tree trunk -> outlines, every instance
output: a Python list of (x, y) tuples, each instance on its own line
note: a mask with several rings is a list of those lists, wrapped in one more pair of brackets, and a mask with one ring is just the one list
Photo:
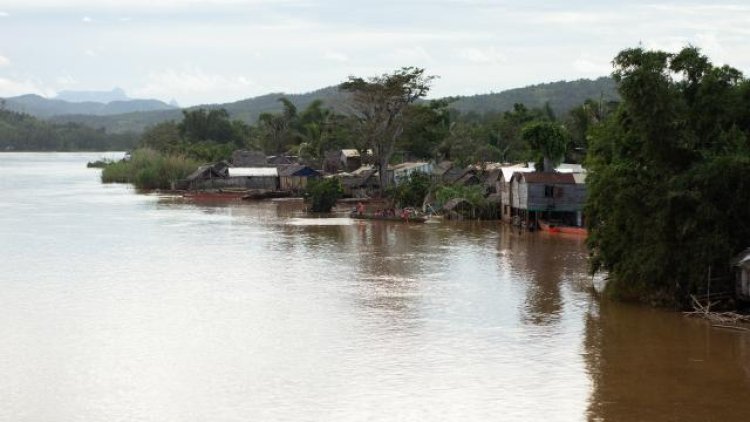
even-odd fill
[(545, 156), (543, 159), (543, 171), (546, 172), (550, 172), (554, 170), (551, 159)]

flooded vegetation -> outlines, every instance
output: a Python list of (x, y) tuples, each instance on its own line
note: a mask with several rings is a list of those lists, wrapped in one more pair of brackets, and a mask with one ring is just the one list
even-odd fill
[(138, 194), (128, 185), (100, 184), (100, 170), (84, 167), (101, 154), (0, 154), (4, 200), (0, 205), (0, 331), (6, 347), (0, 348), (0, 420), (137, 420), (152, 421), (213, 420), (581, 420), (604, 421), (647, 420), (712, 421), (739, 420), (750, 411), (746, 398), (750, 393), (750, 335), (711, 327), (707, 322), (664, 311), (594, 299), (584, 242), (580, 237), (513, 229), (498, 222), (441, 222), (416, 225), (334, 218), (309, 218), (294, 201), (198, 202), (177, 197)]

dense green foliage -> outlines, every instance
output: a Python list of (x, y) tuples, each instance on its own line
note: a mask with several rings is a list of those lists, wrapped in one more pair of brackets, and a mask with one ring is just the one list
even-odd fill
[(168, 155), (183, 155), (204, 162), (212, 162), (229, 159), (233, 151), (248, 146), (251, 135), (251, 128), (247, 125), (238, 120), (231, 120), (228, 113), (224, 110), (210, 110), (198, 109), (190, 111), (183, 111), (183, 120), (178, 123), (171, 121), (158, 124), (145, 131), (140, 139), (139, 146), (152, 149)]
[(135, 143), (136, 137), (132, 134), (110, 134), (102, 129), (97, 130), (83, 125), (74, 123), (56, 124), (43, 121), (26, 114), (6, 110), (0, 107), (0, 150), (33, 151), (101, 151), (126, 150), (131, 148)]
[(431, 190), (432, 184), (430, 176), (420, 172), (415, 172), (410, 175), (407, 181), (401, 183), (389, 189), (388, 195), (400, 208), (409, 207), (421, 208), (425, 198)]
[(536, 171), (553, 171), (555, 167), (561, 163), (568, 146), (568, 136), (564, 129), (559, 125), (555, 123), (546, 121), (539, 121), (524, 126), (521, 133), (522, 137), (529, 145), (535, 156), (532, 157), (536, 164)]
[(311, 210), (314, 212), (330, 212), (337, 200), (343, 196), (343, 189), (339, 180), (335, 178), (312, 179), (310, 180), (307, 187), (306, 195), (311, 204)]
[(619, 82), (623, 103), (603, 124), (592, 129), (587, 162), (589, 195), (587, 209), (593, 270), (608, 270), (611, 277), (610, 292), (624, 297), (683, 304), (689, 294), (707, 290), (708, 273), (724, 282), (715, 281), (714, 290), (730, 288), (732, 277), (729, 264), (732, 257), (747, 246), (750, 234), (750, 84), (737, 70), (727, 66), (715, 67), (695, 48), (689, 47), (676, 54), (639, 48), (624, 50), (615, 59), (615, 77)]
[(134, 151), (128, 160), (123, 160), (107, 165), (102, 171), (102, 182), (107, 183), (132, 183), (139, 189), (172, 189), (174, 184), (191, 173), (201, 164), (197, 161), (181, 156), (164, 154), (151, 149), (143, 148)]

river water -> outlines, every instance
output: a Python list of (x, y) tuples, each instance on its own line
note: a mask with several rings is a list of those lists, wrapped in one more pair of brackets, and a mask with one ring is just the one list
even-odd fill
[(494, 421), (498, 420), (603, 421), (712, 421), (745, 420), (750, 411), (750, 334), (718, 329), (673, 313), (592, 299), (584, 244), (579, 238), (517, 232), (496, 222), (413, 225), (305, 217), (294, 204), (280, 202), (219, 204), (189, 202), (178, 198), (139, 194), (127, 185), (101, 185), (98, 171), (84, 165), (104, 154), (52, 153), (48, 154), (0, 153), (0, 421)]

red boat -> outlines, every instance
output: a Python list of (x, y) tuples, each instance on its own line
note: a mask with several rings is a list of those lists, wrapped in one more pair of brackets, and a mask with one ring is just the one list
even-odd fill
[(538, 220), (539, 230), (546, 231), (552, 233), (563, 233), (576, 235), (583, 236), (587, 236), (588, 233), (586, 229), (582, 227), (568, 226), (542, 220)]

